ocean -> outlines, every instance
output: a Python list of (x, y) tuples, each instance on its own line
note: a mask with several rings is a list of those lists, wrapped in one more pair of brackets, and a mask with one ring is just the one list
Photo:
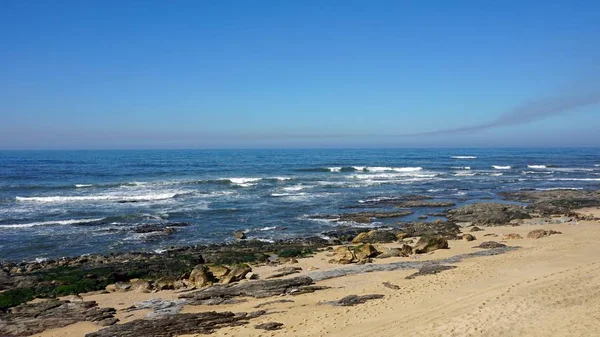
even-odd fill
[[(408, 216), (365, 224), (321, 219), (314, 216), (372, 210), (370, 201), (414, 195), (426, 195), (441, 201), (453, 201), (459, 206), (471, 202), (500, 200), (499, 192), (523, 189), (598, 189), (600, 185), (600, 149), (592, 148), (571, 149), (390, 149), (266, 150), (135, 150), (93, 151), (0, 151), (0, 260), (27, 261), (85, 254), (130, 251), (158, 251), (173, 246), (228, 242), (233, 240), (233, 231), (243, 230), (249, 239), (272, 240), (320, 235), (338, 226), (379, 227), (402, 221), (413, 221), (423, 215), (442, 211), (447, 208), (423, 208)], [(131, 230), (145, 224), (175, 223), (190, 223), (169, 236)]]

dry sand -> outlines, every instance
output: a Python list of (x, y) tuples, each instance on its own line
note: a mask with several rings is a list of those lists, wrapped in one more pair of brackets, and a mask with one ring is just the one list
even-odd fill
[[(366, 273), (322, 281), (317, 284), (333, 287), (312, 294), (284, 297), (295, 302), (274, 304), (264, 307), (270, 314), (253, 320), (246, 326), (220, 329), (213, 336), (545, 336), (600, 336), (600, 223), (593, 221), (581, 221), (576, 223), (537, 225), (525, 225), (517, 227), (490, 227), (475, 233), (476, 241), (450, 241), (450, 249), (437, 251), (430, 255), (418, 256), (419, 260), (439, 259), (476, 251), (473, 247), (484, 241), (494, 240), (522, 248), (499, 255), (469, 258), (454, 264), (457, 268), (434, 275), (428, 275), (409, 280), (404, 278), (416, 270), (406, 270)], [(85, 299), (96, 300), (100, 305), (122, 309), (138, 301), (157, 297), (171, 299), (178, 297), (172, 292), (142, 294), (133, 292), (90, 296)], [(186, 306), (182, 312), (223, 311), (244, 312), (257, 310), (254, 305), (283, 298), (251, 299), (242, 304), (215, 306)], [(352, 307), (338, 307), (317, 304), (321, 301), (336, 300), (350, 294), (382, 294), (386, 297)], [(80, 336), (100, 328), (90, 323), (79, 323), (64, 328), (47, 331), (37, 336)], [(327, 263), (327, 253), (323, 252), (297, 263), (306, 272), (312, 268), (326, 269), (340, 267)], [(526, 239), (527, 232), (540, 228), (557, 230), (564, 234), (537, 239)], [(255, 324), (272, 321), (284, 323), (284, 329), (276, 331), (255, 330)], [(143, 317), (146, 311), (133, 313), (119, 312), (118, 317), (124, 322)], [(524, 239), (502, 240), (502, 234), (519, 233)], [(408, 261), (412, 258), (377, 259), (376, 263)], [(276, 268), (270, 267), (254, 268), (261, 275), (266, 275)], [(381, 285), (386, 281), (399, 286), (400, 290), (392, 290)], [(589, 208), (580, 213), (600, 215), (599, 209)], [(493, 232), (499, 237), (484, 237)]]

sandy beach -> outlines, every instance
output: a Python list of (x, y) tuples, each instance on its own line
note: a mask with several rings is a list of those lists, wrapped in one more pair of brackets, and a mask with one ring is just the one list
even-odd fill
[[(261, 299), (248, 298), (246, 302), (231, 305), (199, 306), (186, 305), (181, 313), (213, 311), (252, 312), (255, 306), (283, 298), (289, 302), (269, 304), (260, 309), (268, 310), (268, 314), (251, 320), (249, 324), (216, 330), (214, 336), (512, 336), (591, 336), (600, 334), (600, 246), (600, 223), (595, 220), (554, 224), (488, 227), (474, 234), (478, 239), (474, 241), (449, 240), (450, 249), (438, 250), (429, 254), (373, 260), (375, 264), (387, 264), (399, 261), (422, 260), (438, 260), (480, 250), (473, 247), (484, 241), (495, 240), (519, 248), (499, 255), (472, 257), (453, 264), (455, 268), (435, 274), (406, 279), (414, 270), (403, 270), (363, 273), (320, 281), (316, 285), (332, 287), (309, 294)], [(96, 300), (101, 307), (115, 307), (121, 324), (143, 317), (148, 311), (125, 312), (121, 310), (137, 302), (153, 298), (176, 299), (178, 295), (172, 291), (162, 291), (157, 293), (116, 293), (86, 296), (85, 300)], [(289, 277), (343, 267), (328, 262), (330, 252), (323, 251), (294, 265), (302, 268), (302, 272)], [(79, 336), (101, 329), (96, 325), (85, 322), (47, 331), (35, 336)], [(359, 295), (380, 294), (385, 297), (349, 307), (327, 305), (319, 302), (334, 301), (351, 294)], [(530, 231), (543, 228), (563, 233), (537, 239), (526, 238)], [(268, 322), (279, 322), (284, 324), (282, 329), (274, 331), (257, 330), (254, 325)], [(261, 276), (272, 274), (277, 267), (265, 266), (253, 269)], [(600, 209), (588, 208), (577, 213), (600, 216)], [(504, 234), (517, 233), (524, 239), (503, 239)], [(382, 282), (388, 282), (399, 287), (395, 290), (384, 286)]]

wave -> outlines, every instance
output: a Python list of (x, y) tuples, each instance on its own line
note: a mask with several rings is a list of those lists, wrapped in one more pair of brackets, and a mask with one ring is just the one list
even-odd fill
[(452, 167), (452, 169), (457, 170), (471, 170), (471, 167), (470, 166), (466, 166), (464, 167)]
[(535, 188), (535, 190), (543, 191), (560, 190), (583, 190), (583, 188), (567, 187), (555, 187), (551, 188)]
[(513, 168), (510, 166), (503, 166), (493, 165), (491, 166), (495, 169), (502, 170), (507, 170)]
[(93, 219), (80, 219), (60, 220), (36, 222), (20, 224), (16, 224), (0, 225), (0, 228), (25, 228), (37, 226), (52, 225), (73, 225), (80, 224), (97, 222), (104, 221), (106, 218), (97, 218)]
[(553, 181), (600, 181), (600, 178), (551, 178), (546, 180)]
[(522, 171), (522, 174), (552, 174), (555, 172), (553, 171)]
[(474, 176), (478, 173), (462, 172), (458, 172), (453, 175), (455, 176)]
[(84, 188), (91, 187), (94, 185), (90, 184), (75, 184), (75, 187), (78, 188)]
[(365, 166), (334, 166), (336, 167), (316, 168), (301, 169), (298, 171), (309, 172), (336, 172), (334, 173), (343, 172), (365, 172), (363, 171), (372, 172), (411, 172), (420, 171), (424, 169), (421, 167), (381, 167), (375, 166), (371, 167)]
[(75, 196), (58, 196), (36, 197), (23, 197), (19, 196), (15, 197), (16, 201), (23, 202), (53, 203), (79, 202), (84, 201), (106, 201), (129, 202), (149, 201), (171, 199), (183, 195), (180, 193), (171, 192), (173, 193), (154, 193), (143, 195), (130, 196), (122, 195), (97, 195)]
[(600, 164), (594, 164), (595, 167), (600, 167)]
[(242, 187), (248, 187), (256, 185), (256, 181), (257, 182), (262, 180), (262, 178), (250, 178), (243, 177), (239, 178), (225, 178), (219, 179), (223, 181), (228, 181), (234, 185)]
[(548, 167), (545, 165), (527, 165), (528, 168), (535, 169), (545, 169)]
[(477, 159), (477, 157), (475, 156), (451, 156), (452, 159)]

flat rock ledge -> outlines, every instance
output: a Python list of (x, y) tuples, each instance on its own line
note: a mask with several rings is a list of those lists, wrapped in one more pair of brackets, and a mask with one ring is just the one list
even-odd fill
[(313, 292), (317, 290), (327, 289), (327, 287), (313, 286), (313, 279), (306, 276), (294, 277), (296, 278), (268, 280), (252, 281), (231, 285), (216, 285), (197, 291), (180, 295), (180, 298), (184, 298), (188, 300), (188, 304), (195, 305), (200, 304), (207, 299), (222, 298), (229, 298), (241, 296), (260, 298), (264, 298), (273, 296), (290, 295), (294, 295)]
[(114, 316), (117, 310), (110, 308), (98, 308), (96, 301), (86, 301), (74, 302), (52, 299), (39, 302), (24, 304), (11, 308), (8, 312), (4, 313), (0, 312), (0, 336), (27, 336), (42, 332), (48, 329), (64, 327), (73, 323), (86, 321), (95, 323), (99, 325), (104, 326), (115, 324), (117, 320)]
[(225, 327), (239, 326), (247, 324), (249, 319), (256, 318), (265, 314), (265, 311), (259, 311), (248, 313), (216, 312), (211, 312), (179, 314), (158, 319), (139, 319), (123, 324), (114, 325), (96, 332), (85, 335), (85, 337), (136, 337), (140, 336), (149, 337), (172, 337), (187, 334), (210, 334), (219, 329)]
[(319, 302), (319, 304), (326, 304), (336, 306), (352, 306), (364, 303), (369, 300), (378, 299), (384, 298), (384, 295), (378, 294), (372, 294), (370, 295), (361, 295), (363, 296), (355, 295), (349, 295), (344, 297), (339, 300), (335, 301)]

